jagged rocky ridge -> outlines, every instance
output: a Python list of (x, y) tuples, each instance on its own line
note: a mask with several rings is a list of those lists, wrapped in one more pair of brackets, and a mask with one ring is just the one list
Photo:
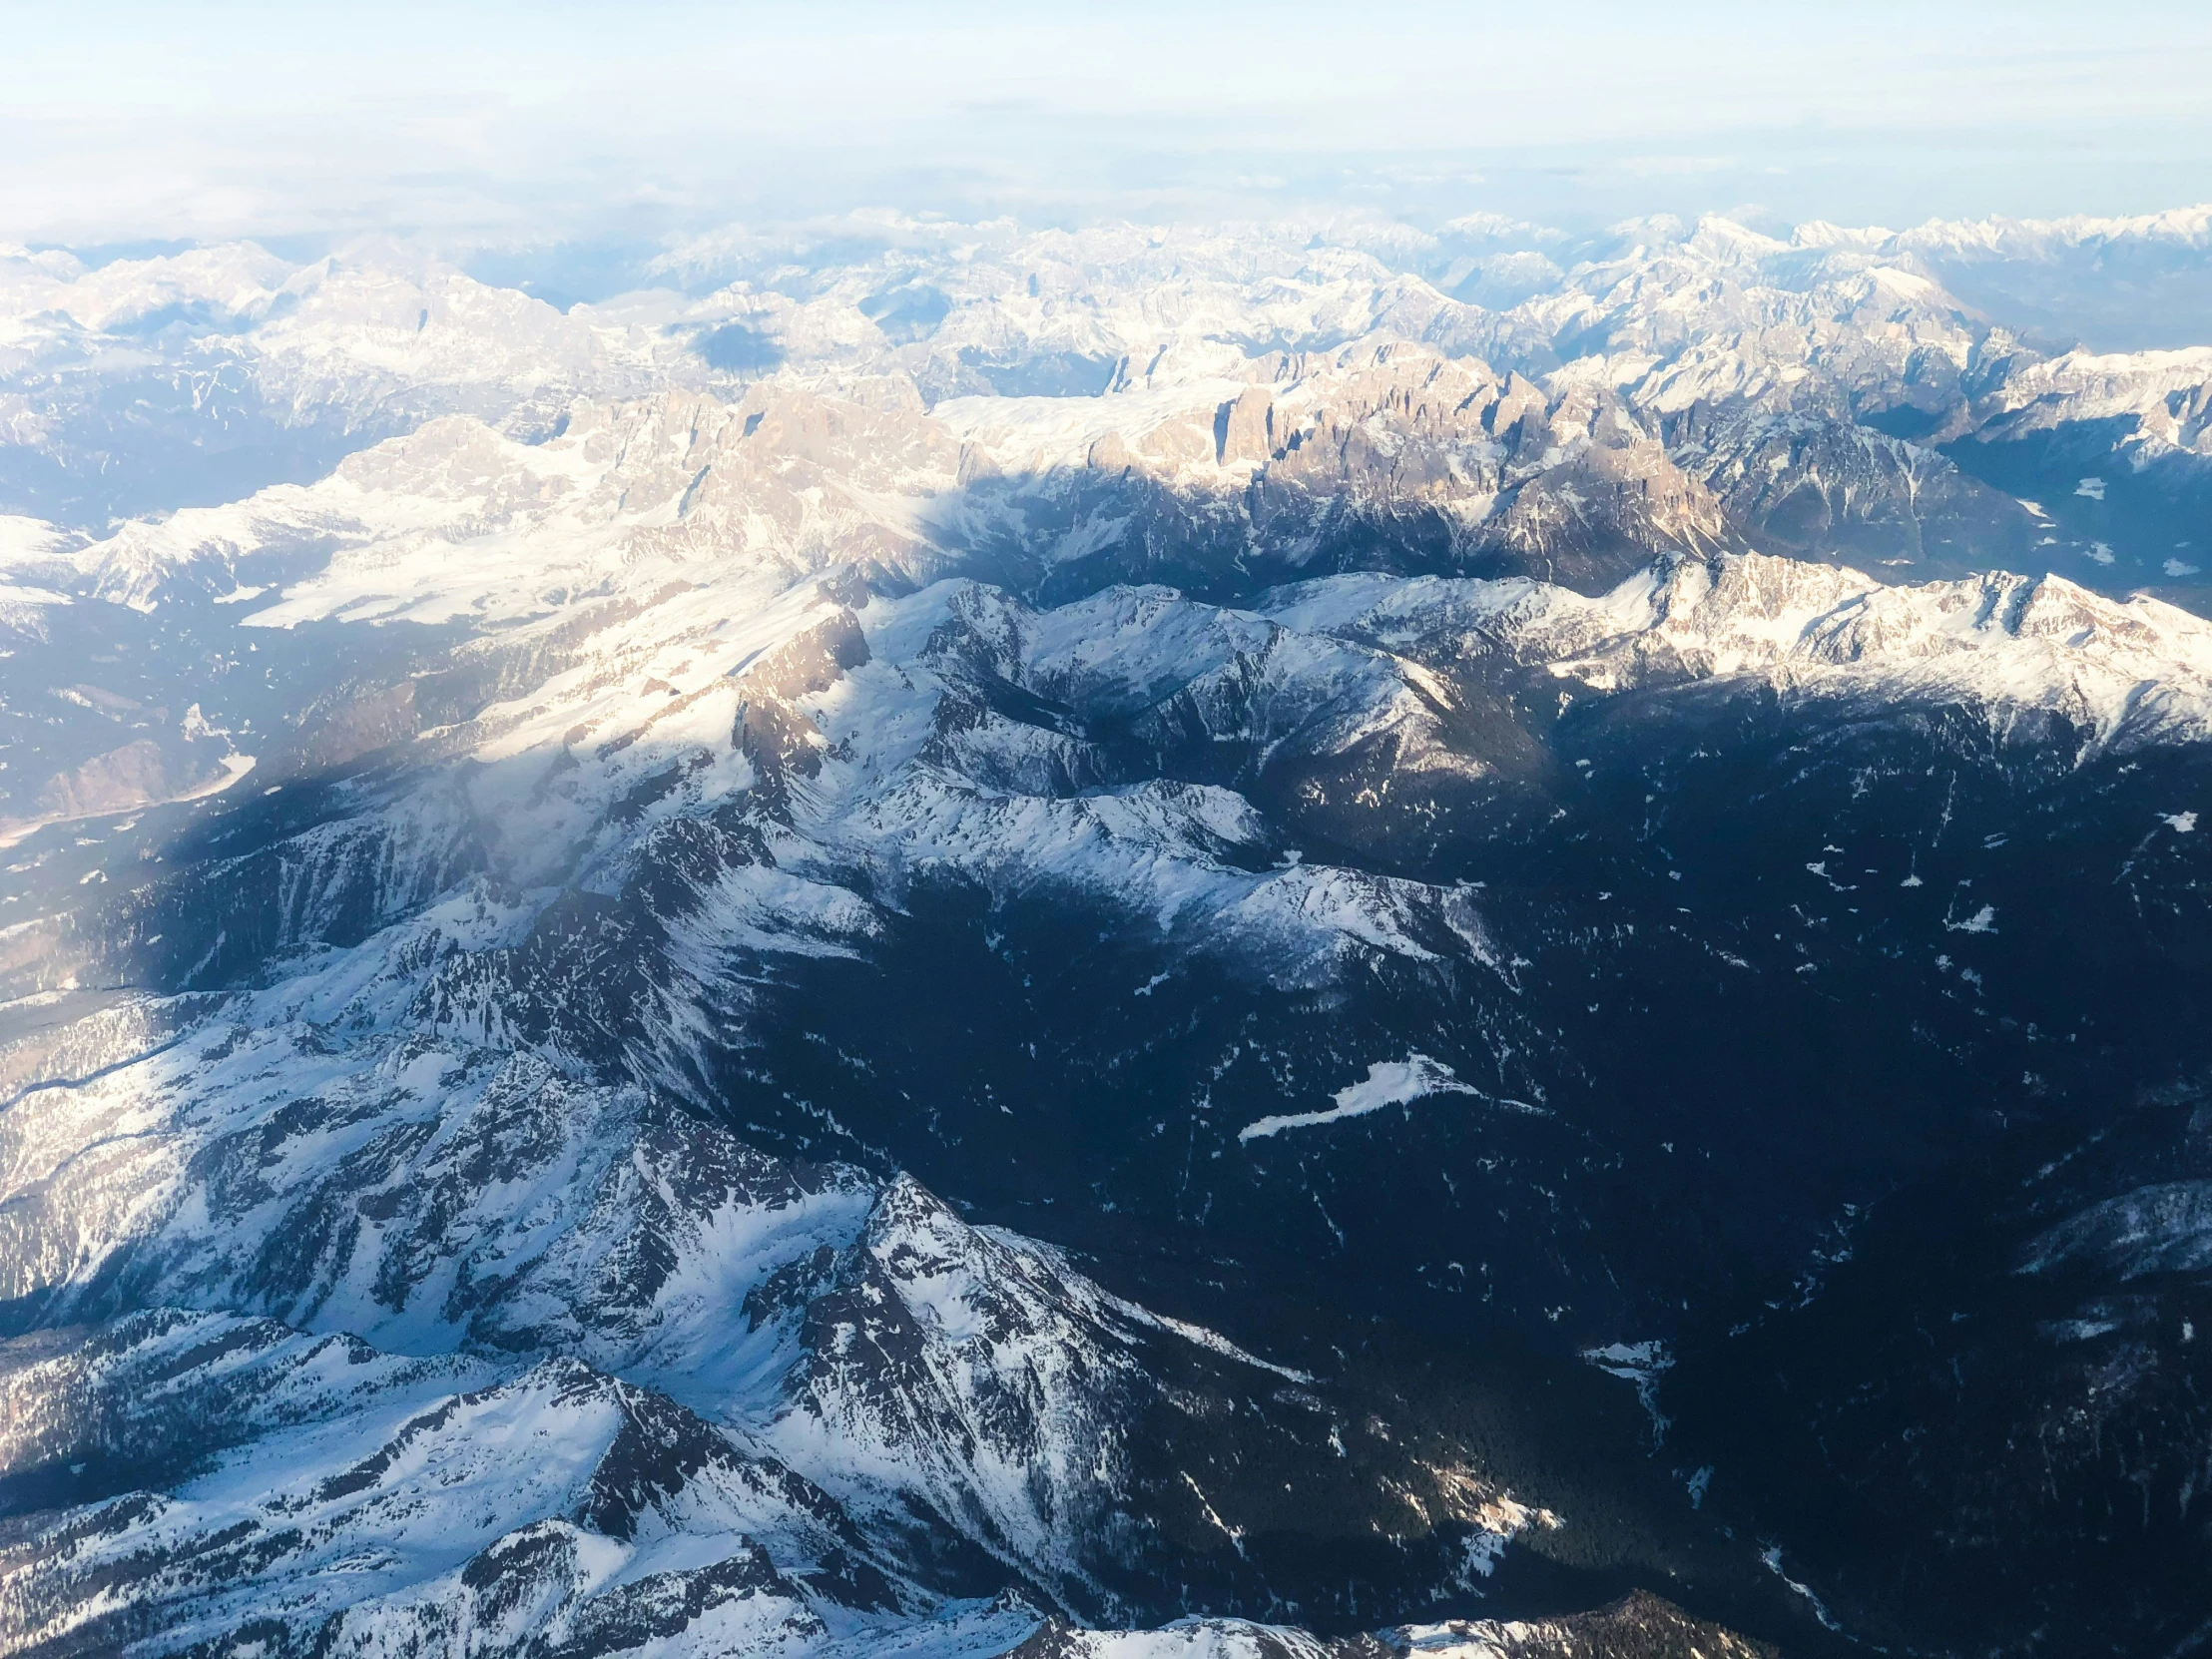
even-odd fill
[[(2205, 489), (2203, 321), (2193, 298), (2208, 254), (2202, 209), (2133, 222), (1934, 224), (1903, 234), (1807, 224), (1778, 239), (1720, 219), (1638, 221), (1585, 237), (1476, 216), (1427, 232), (1372, 221), (1198, 230), (1106, 227), (1073, 234), (871, 220), (830, 231), (705, 237), (637, 268), (638, 288), (562, 311), (385, 242), (293, 266), (247, 245), (87, 269), (65, 253), (17, 253), (0, 264), (0, 301), (10, 316), (0, 506), (96, 529), (110, 514), (234, 500), (259, 482), (311, 479), (345, 453), (445, 412), (475, 413), (519, 438), (553, 431), (569, 399), (742, 385), (766, 376), (846, 391), (875, 375), (909, 378), (928, 404), (1254, 378), (1254, 361), (1397, 340), (1525, 378), (1548, 407), (1612, 395), (1760, 546), (1849, 559), (1897, 558), (1938, 576), (1993, 562), (2055, 562), (2077, 580), (2201, 588)], [(1597, 481), (1663, 487), (1644, 463)]]
[[(2147, 1649), (2200, 1620), (2188, 1564), (2205, 1430), (2194, 1411), (2193, 1152), (2204, 1071), (2202, 803), (2212, 634), (2183, 609), (1989, 572), (1916, 586), (1761, 552), (1649, 402), (1391, 339), (1296, 351), (1254, 335), (1253, 352), (1089, 397), (924, 396), (908, 372), (568, 404), (532, 441), (458, 414), (355, 453), (326, 478), (96, 535), (21, 530), (8, 699), (32, 730), (11, 751), (5, 1232), (11, 1427), (5, 1596), (26, 1645), (519, 1651), (1004, 1649), (1199, 1610), (1329, 1633), (1202, 1625), (1141, 1642), (1437, 1645), (1413, 1627), (1497, 1612), (1450, 1639), (1539, 1653), (1614, 1639), (1515, 1615), (1595, 1606), (1638, 1584), (1766, 1637), (2021, 1647), (2058, 1628)], [(1821, 1450), (1845, 1430), (1900, 1452), (1864, 1473)], [(1916, 1232), (1927, 1212), (1988, 1218), (1963, 1238)], [(1972, 1455), (1911, 1449), (1939, 1417)]]

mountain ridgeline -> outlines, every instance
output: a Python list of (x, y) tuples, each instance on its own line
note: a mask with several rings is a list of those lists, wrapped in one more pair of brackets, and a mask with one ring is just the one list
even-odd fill
[(826, 249), (747, 232), (667, 252), (638, 291), (564, 312), (392, 245), (294, 266), (247, 246), (89, 268), (62, 254), (0, 256), (11, 345), (0, 541), (0, 1652), (57, 1655), (993, 1655), (1274, 1659), (2181, 1651), (2212, 1619), (2212, 349), (2120, 326), (2099, 271), (2204, 272), (2204, 212), (2139, 220), (1869, 231), (1648, 222), (1587, 239), (1501, 222), (1064, 233), (881, 223)]

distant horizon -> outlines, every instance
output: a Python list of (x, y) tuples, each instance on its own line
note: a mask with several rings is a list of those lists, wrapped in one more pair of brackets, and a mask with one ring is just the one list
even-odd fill
[[(1646, 229), (1665, 239), (1693, 237), (1705, 222), (1726, 223), (1789, 249), (1802, 232), (1824, 225), (1877, 251), (1891, 238), (1922, 258), (1957, 299), (2041, 349), (2138, 350), (2212, 346), (2212, 297), (2194, 272), (2212, 242), (2212, 200), (2133, 215), (1936, 217), (1913, 224), (1859, 225), (1808, 218), (1792, 222), (1741, 205), (1681, 214), (1644, 214), (1602, 225), (1577, 226), (1487, 213), (1397, 215), (1369, 206), (1320, 206), (1270, 219), (1189, 217), (1146, 220), (1103, 214), (1086, 221), (1040, 212), (967, 220), (881, 207), (793, 219), (740, 219), (658, 238), (546, 238), (472, 243), (432, 232), (386, 229), (282, 237), (185, 238), (109, 244), (0, 243), (0, 259), (66, 255), (86, 276), (121, 263), (250, 245), (291, 268), (355, 254), (373, 266), (432, 261), (486, 284), (520, 291), (564, 311), (661, 290), (696, 297), (731, 287), (774, 286), (783, 274), (830, 271), (868, 249), (881, 254), (946, 252), (946, 237), (978, 232), (988, 241), (1132, 231), (1252, 238), (1261, 246), (1357, 250), (1388, 269), (1454, 289), (1469, 253), (1484, 259), (1539, 254), (1554, 273), (1621, 257)], [(2031, 273), (2073, 266), (2081, 276), (2115, 257), (2129, 274), (2122, 282), (2048, 283)], [(1513, 299), (1459, 291), (1451, 296), (1486, 309), (1509, 310)]]
[(1691, 232), (1706, 221), (1723, 222), (1785, 244), (1800, 230), (1823, 226), (1855, 234), (1904, 237), (1938, 227), (1994, 226), (2086, 235), (2110, 229), (2146, 230), (2162, 222), (2212, 215), (2212, 193), (2202, 199), (2125, 212), (2087, 210), (2058, 214), (1962, 213), (1885, 220), (1841, 220), (1815, 214), (1789, 216), (1755, 203), (1712, 203), (1701, 207), (1652, 209), (1609, 218), (1502, 214), (1480, 207), (1393, 211), (1381, 205), (1304, 202), (1275, 215), (1247, 211), (1139, 213), (1108, 210), (1079, 214), (1047, 207), (959, 215), (871, 201), (813, 214), (743, 214), (657, 234), (587, 236), (555, 232), (466, 233), (426, 226), (351, 227), (310, 231), (64, 239), (0, 234), (0, 252), (16, 257), (66, 252), (92, 271), (122, 261), (156, 259), (229, 246), (251, 245), (295, 264), (382, 242), (415, 249), (453, 264), (471, 257), (562, 247), (652, 248), (673, 256), (735, 231), (778, 237), (812, 234), (1005, 228), (1019, 234), (1081, 234), (1116, 228), (1175, 231), (1276, 230), (1309, 234), (1319, 244), (1335, 233), (1392, 226), (1437, 239), (1488, 220), (1502, 238), (1516, 231), (1548, 233), (1568, 244), (1586, 244), (1648, 226)]

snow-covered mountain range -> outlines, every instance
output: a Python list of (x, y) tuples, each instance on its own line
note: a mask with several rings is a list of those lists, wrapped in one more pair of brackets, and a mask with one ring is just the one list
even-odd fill
[(2203, 212), (2138, 221), (1764, 234), (1718, 219), (1577, 237), (1504, 222), (1060, 232), (891, 221), (706, 239), (662, 256), (647, 286), (565, 311), (391, 244), (297, 265), (245, 246), (90, 266), (55, 252), (0, 257), (0, 1653), (1746, 1654), (1870, 1642), (1924, 1651), (2166, 1650), (2212, 1614), (2192, 1565), (2212, 1438), (2201, 1350), (2212, 777), (2212, 347), (2098, 339), (2115, 270), (2206, 270)]
[[(928, 402), (1284, 377), (1255, 360), (1410, 340), (1541, 387), (1546, 410), (1615, 397), (1764, 545), (1814, 552), (1868, 546), (1937, 566), (2049, 545), (2124, 584), (2159, 583), (2168, 561), (2208, 568), (2186, 527), (2205, 512), (2206, 339), (2212, 323), (2165, 298), (2201, 282), (2208, 239), (2202, 210), (2135, 221), (1933, 224), (1903, 235), (1809, 224), (1778, 240), (1723, 220), (1638, 222), (1593, 238), (1478, 217), (1425, 233), (1374, 222), (1195, 230), (1120, 228), (1051, 233), (867, 218), (807, 233), (703, 238), (655, 261), (637, 291), (561, 311), (399, 246), (371, 243), (297, 267), (246, 245), (87, 268), (59, 252), (0, 257), (0, 406), (7, 414), (0, 505), (96, 527), (108, 514), (228, 501), (262, 482), (315, 477), (347, 450), (446, 412), (471, 413), (525, 439), (552, 429), (569, 399), (736, 386), (768, 373), (845, 386), (885, 374), (910, 379)], [(2114, 303), (2173, 328), (2147, 350), (2105, 325)], [(1943, 285), (1970, 277), (1999, 285), (1974, 302)], [(2039, 284), (2032, 301), (2012, 302), (2004, 274)], [(2104, 510), (2078, 490), (2102, 480)], [(2137, 268), (2164, 274), (2144, 295)]]

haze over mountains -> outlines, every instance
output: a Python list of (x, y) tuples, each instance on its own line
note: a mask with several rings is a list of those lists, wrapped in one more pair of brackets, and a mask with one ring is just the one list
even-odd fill
[(2136, 218), (1757, 231), (1718, 216), (1575, 234), (1499, 218), (1042, 230), (882, 215), (690, 239), (558, 306), (387, 239), (301, 262), (242, 243), (126, 259), (0, 251), (0, 1652), (43, 1653), (1325, 1655), (2181, 1651), (2207, 1623), (2212, 1107), (2212, 209)]

